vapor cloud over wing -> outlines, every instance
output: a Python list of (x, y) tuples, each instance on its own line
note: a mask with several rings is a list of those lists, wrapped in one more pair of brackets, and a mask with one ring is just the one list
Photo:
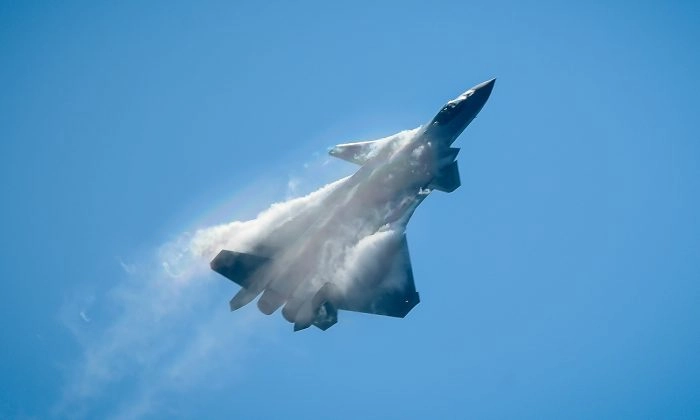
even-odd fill
[(274, 330), (257, 328), (263, 316), (253, 308), (247, 308), (231, 316), (226, 301), (226, 295), (231, 293), (231, 283), (211, 272), (208, 264), (212, 253), (220, 246), (246, 246), (258, 236), (268, 234), (287, 219), (290, 213), (317, 205), (317, 198), (334, 186), (330, 185), (309, 195), (273, 205), (253, 221), (231, 223), (199, 229), (194, 234), (184, 233), (159, 247), (137, 264), (117, 259), (125, 275), (113, 287), (100, 294), (92, 293), (67, 302), (60, 314), (64, 324), (74, 336), (80, 347), (80, 353), (74, 365), (67, 366), (62, 399), (56, 403), (54, 414), (60, 417), (87, 417), (102, 416), (94, 407), (104, 407), (106, 397), (118, 389), (120, 397), (112, 402), (110, 414), (117, 418), (135, 418), (168, 409), (160, 403), (170, 396), (197, 389), (221, 386), (235, 382), (241, 367), (241, 360), (249, 355), (248, 341), (254, 336), (256, 341), (273, 339)]

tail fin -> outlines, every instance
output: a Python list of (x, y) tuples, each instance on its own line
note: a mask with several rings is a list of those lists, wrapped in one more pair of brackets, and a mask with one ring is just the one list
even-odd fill
[(210, 263), (211, 269), (229, 279), (244, 288), (249, 288), (253, 280), (253, 275), (258, 269), (269, 261), (268, 258), (252, 254), (242, 253), (226, 250), (222, 250)]

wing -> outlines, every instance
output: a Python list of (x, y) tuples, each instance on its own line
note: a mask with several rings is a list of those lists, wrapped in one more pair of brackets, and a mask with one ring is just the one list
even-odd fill
[(387, 258), (388, 263), (384, 272), (376, 278), (359, 280), (343, 296), (338, 304), (338, 309), (404, 318), (409, 311), (419, 303), (419, 295), (416, 291), (406, 238), (404, 234), (397, 246)]

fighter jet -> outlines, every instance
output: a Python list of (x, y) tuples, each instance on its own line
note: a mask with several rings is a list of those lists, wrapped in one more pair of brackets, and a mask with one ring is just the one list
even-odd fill
[[(294, 332), (314, 325), (324, 331), (336, 323), (339, 309), (404, 318), (419, 302), (419, 295), (416, 291), (405, 233), (406, 226), (417, 207), (432, 191), (454, 192), (461, 184), (456, 158), (459, 150), (451, 145), (479, 113), (493, 90), (495, 78), (475, 86), (445, 104), (428, 123), (411, 132), (404, 132), (378, 140), (340, 144), (328, 150), (330, 155), (361, 166), (355, 173), (339, 182), (314, 205), (288, 218), (266, 237), (261, 237), (248, 249), (222, 250), (210, 263), (211, 269), (242, 287), (229, 303), (232, 311), (240, 308), (262, 294), (257, 303), (261, 312), (270, 315), (282, 306), (283, 318), (294, 324)], [(369, 258), (358, 258), (357, 251), (373, 247)]]

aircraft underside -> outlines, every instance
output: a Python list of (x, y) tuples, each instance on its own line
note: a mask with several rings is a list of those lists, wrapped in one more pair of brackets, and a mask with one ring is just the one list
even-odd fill
[(236, 310), (259, 296), (257, 304), (262, 313), (270, 314), (280, 309), (284, 317), (298, 330), (314, 325), (324, 330), (335, 324), (339, 310), (356, 311), (402, 318), (421, 301), (416, 291), (405, 232), (409, 220), (417, 207), (433, 189), (449, 193), (461, 186), (456, 158), (459, 150), (450, 146), (479, 112), (491, 93), (495, 79), (478, 85), (446, 104), (427, 125), (374, 141), (342, 144), (331, 149), (328, 154), (361, 166), (355, 174), (319, 191), (312, 202), (300, 200), (305, 204), (274, 223), (269, 231), (261, 232), (239, 249), (221, 250), (211, 262), (211, 268), (242, 287), (230, 302), (231, 310)]

